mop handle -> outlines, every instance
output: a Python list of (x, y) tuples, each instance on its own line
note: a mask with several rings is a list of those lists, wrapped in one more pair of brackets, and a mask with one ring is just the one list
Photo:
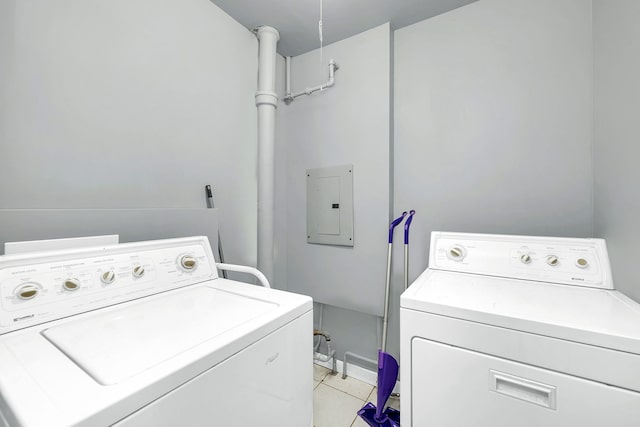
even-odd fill
[(415, 210), (411, 210), (407, 219), (404, 226), (404, 244), (407, 245), (409, 244), (409, 230), (413, 217), (415, 214)]
[(408, 282), (409, 268), (408, 264), (409, 260), (409, 230), (413, 217), (415, 214), (415, 210), (411, 210), (409, 216), (405, 222), (404, 229), (404, 289), (406, 290), (408, 287)]
[(388, 247), (385, 292), (382, 338), (382, 351), (386, 351), (386, 345), (388, 322), (389, 299), (390, 289), (391, 265), (392, 252), (393, 232), (395, 228), (404, 218), (407, 214), (406, 210), (401, 216), (391, 222), (389, 228), (389, 234)]
[(389, 244), (393, 243), (393, 232), (396, 226), (401, 222), (407, 214), (406, 210), (405, 212), (403, 212), (401, 216), (397, 218), (390, 223), (389, 232), (389, 237), (388, 242)]

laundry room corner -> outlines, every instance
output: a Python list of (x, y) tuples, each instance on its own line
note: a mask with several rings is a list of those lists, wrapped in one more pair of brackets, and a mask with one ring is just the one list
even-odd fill
[(640, 0), (428, 0), (396, 2), (300, 0), (0, 0), (0, 427), (157, 427), (226, 425), (280, 427), (401, 427), (530, 427), (635, 427), (640, 413), (640, 333), (640, 287), (635, 269), (640, 253), (640, 167)]

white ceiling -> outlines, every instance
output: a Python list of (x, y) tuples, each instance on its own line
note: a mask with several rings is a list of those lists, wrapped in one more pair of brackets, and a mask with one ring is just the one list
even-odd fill
[[(386, 22), (390, 22), (392, 29), (397, 29), (460, 7), (477, 0), (323, 0), (323, 37), (325, 45), (357, 34)], [(286, 56), (295, 56), (319, 47), (318, 26), (320, 10), (320, 0), (210, 0), (243, 25), (250, 29), (263, 25), (275, 27), (280, 33), (280, 41), (278, 45), (278, 52)]]

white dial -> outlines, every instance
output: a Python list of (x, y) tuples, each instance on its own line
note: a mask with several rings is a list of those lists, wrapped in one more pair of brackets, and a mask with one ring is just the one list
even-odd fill
[(138, 278), (142, 277), (145, 273), (145, 271), (144, 266), (140, 265), (137, 265), (133, 267), (132, 272), (133, 277)]
[(18, 288), (16, 292), (16, 296), (20, 299), (25, 300), (29, 300), (35, 298), (38, 294), (40, 290), (39, 286), (33, 283), (27, 283), (22, 285)]
[(81, 283), (79, 279), (75, 278), (67, 278), (63, 283), (63, 289), (69, 291), (75, 291), (79, 289), (81, 285)]
[(547, 264), (551, 266), (555, 266), (559, 265), (559, 261), (560, 263), (558, 256), (554, 255), (548, 255), (546, 258)]
[(190, 255), (183, 255), (180, 259), (179, 263), (181, 268), (186, 271), (192, 271), (196, 269), (197, 267), (197, 259), (194, 257)]
[(113, 270), (109, 270), (101, 274), (101, 281), (105, 284), (110, 284), (114, 282), (116, 277), (114, 272)]
[(464, 247), (460, 245), (456, 245), (451, 247), (447, 250), (447, 257), (455, 261), (462, 261), (466, 255), (466, 251)]
[(532, 259), (531, 255), (527, 253), (521, 255), (520, 259), (523, 264), (527, 264), (531, 263)]
[(589, 265), (589, 263), (587, 259), (583, 258), (578, 258), (576, 261), (576, 266), (582, 269), (586, 269)]

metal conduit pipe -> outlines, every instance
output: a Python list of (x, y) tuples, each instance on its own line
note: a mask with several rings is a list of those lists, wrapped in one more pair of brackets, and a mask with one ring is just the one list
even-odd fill
[[(318, 309), (319, 315), (319, 329), (322, 330), (323, 324), (323, 320), (324, 304), (318, 302), (319, 306), (319, 311)], [(321, 341), (320, 337), (316, 342), (314, 346), (314, 351), (318, 351)], [(315, 340), (315, 336), (314, 334), (314, 338)]]
[(332, 360), (332, 370), (331, 374), (334, 375), (337, 373), (337, 363), (335, 357), (335, 350), (331, 349), (331, 346), (329, 342), (327, 342), (328, 352), (326, 355), (322, 353), (318, 352), (314, 352), (314, 360), (325, 362)]
[[(314, 360), (322, 362), (327, 362), (332, 359), (332, 369), (331, 374), (333, 375), (337, 374), (337, 363), (335, 355), (335, 350), (332, 349), (331, 344), (331, 338), (330, 334), (322, 330), (323, 320), (324, 304), (319, 303), (319, 329), (314, 329), (314, 340), (316, 336), (319, 337), (314, 346)], [(322, 340), (324, 337), (327, 347), (327, 353), (326, 355), (318, 351)]]
[(326, 355), (317, 351), (314, 351), (314, 360), (325, 362), (332, 360), (332, 369), (331, 374), (333, 375), (337, 374), (337, 362), (335, 356), (335, 350), (331, 346), (331, 339), (329, 334), (324, 331), (314, 330), (314, 336), (319, 336), (324, 338), (327, 346), (327, 353)]

